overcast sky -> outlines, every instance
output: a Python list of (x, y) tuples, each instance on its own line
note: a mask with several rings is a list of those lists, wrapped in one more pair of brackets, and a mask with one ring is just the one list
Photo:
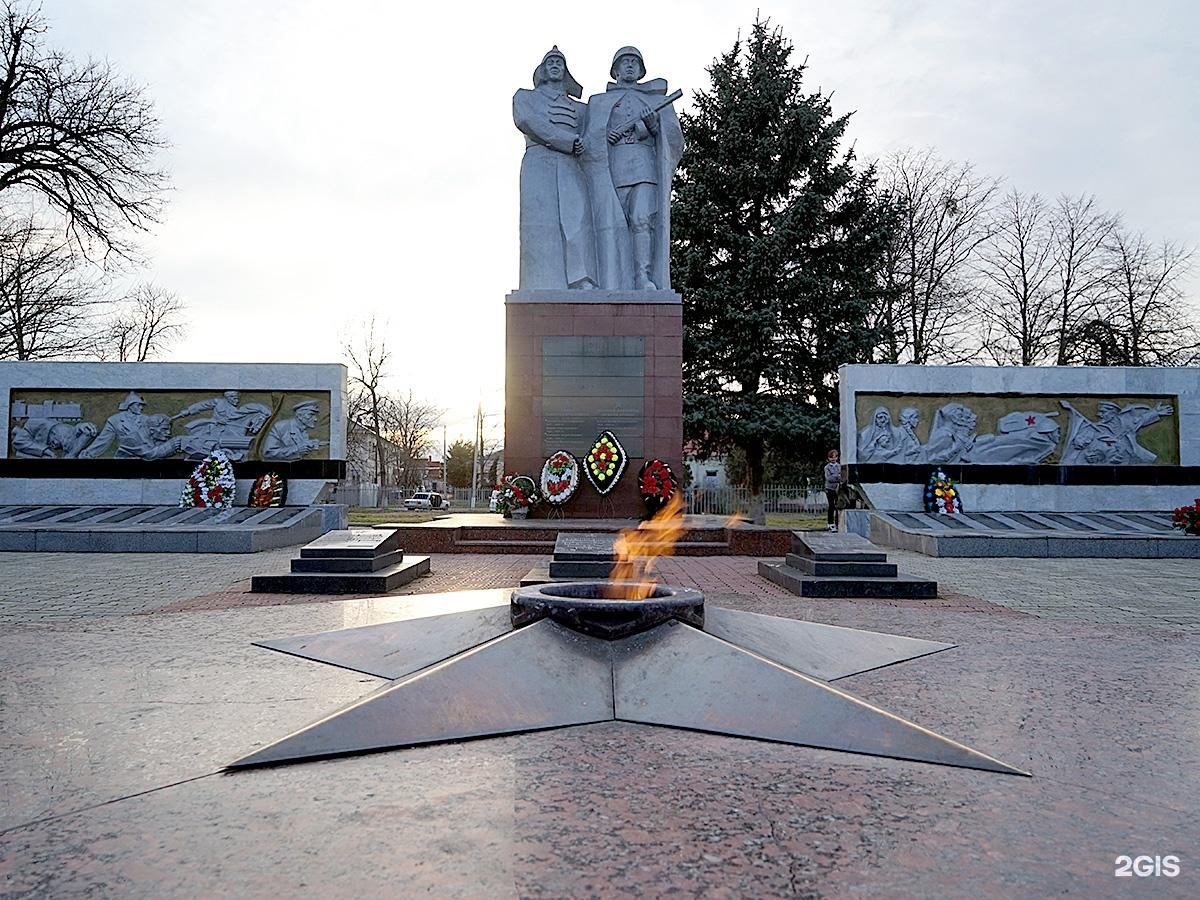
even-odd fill
[(499, 431), (503, 401), (504, 296), (517, 282), (518, 172), (524, 141), (511, 122), (511, 99), (552, 44), (558, 44), (586, 95), (604, 90), (612, 52), (625, 43), (640, 47), (650, 72), (686, 92), (708, 87), (706, 68), (760, 13), (781, 27), (809, 63), (808, 85), (834, 94), (835, 111), (854, 111), (850, 133), (864, 159), (904, 146), (929, 147), (1029, 192), (1095, 194), (1102, 205), (1156, 238), (1200, 243), (1200, 11), (1188, 0), (866, 2), (827, 2), (465, 3), (417, 4), (361, 0), (45, 0), (51, 43), (77, 57), (107, 57), (121, 72), (146, 85), (172, 146), (165, 160), (174, 188), (164, 222), (145, 243), (150, 279), (180, 294), (189, 307), (189, 333), (170, 355), (180, 361), (341, 361), (340, 340), (374, 314), (393, 348), (392, 385), (445, 407), (449, 439), (470, 435), (474, 404), (482, 398), (491, 431)]

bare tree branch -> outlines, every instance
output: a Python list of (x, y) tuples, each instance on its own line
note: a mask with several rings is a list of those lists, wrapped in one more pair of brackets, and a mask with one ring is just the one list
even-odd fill
[(0, 217), (0, 359), (35, 360), (79, 355), (92, 350), (98, 328), (97, 315), (106, 302), (99, 296), (96, 283), (64, 237), (57, 231), (43, 227), (31, 215), (17, 218)]
[(87, 257), (96, 248), (102, 256), (130, 257), (134, 246), (125, 235), (126, 230), (144, 230), (158, 219), (167, 176), (156, 167), (155, 156), (165, 147), (151, 103), (145, 98), (141, 87), (119, 77), (107, 62), (87, 61), (80, 64), (43, 45), (47, 28), (38, 8), (6, 0), (0, 13), (0, 192), (12, 190), (38, 196), (64, 217), (67, 236)]
[(118, 361), (145, 361), (160, 354), (184, 332), (185, 326), (182, 320), (184, 305), (177, 295), (156, 285), (146, 283), (139, 285), (120, 301), (121, 307), (109, 323), (97, 351), (101, 359), (112, 358)]

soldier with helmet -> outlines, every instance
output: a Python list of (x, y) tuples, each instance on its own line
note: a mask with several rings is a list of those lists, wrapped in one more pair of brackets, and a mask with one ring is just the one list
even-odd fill
[(677, 117), (669, 104), (656, 111), (668, 92), (665, 79), (644, 80), (646, 69), (642, 55), (636, 47), (624, 46), (614, 54), (606, 92), (589, 98), (583, 157), (596, 226), (597, 254), (601, 287), (610, 289), (669, 290), (669, 219), (670, 181), (682, 151), (682, 134)]

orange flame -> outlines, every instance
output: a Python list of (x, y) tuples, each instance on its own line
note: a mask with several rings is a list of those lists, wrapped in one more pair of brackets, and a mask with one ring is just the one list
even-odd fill
[(627, 582), (628, 586), (617, 592), (616, 599), (642, 600), (652, 596), (658, 580), (654, 575), (654, 567), (657, 559), (674, 555), (676, 545), (684, 531), (683, 506), (681, 492), (676, 492), (650, 520), (641, 523), (634, 529), (623, 529), (614, 545), (616, 561), (610, 578), (617, 582)]

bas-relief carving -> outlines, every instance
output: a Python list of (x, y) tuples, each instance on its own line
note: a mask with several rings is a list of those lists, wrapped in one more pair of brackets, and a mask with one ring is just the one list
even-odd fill
[[(128, 392), (113, 406), (112, 391), (72, 392), (71, 398), (34, 400), (13, 398), (10, 456), (18, 458), (94, 458), (105, 457), (152, 460), (177, 457), (200, 460), (216, 449), (224, 449), (232, 461), (259, 458), (272, 461), (292, 461), (308, 457), (329, 446), (327, 420), (322, 427), (322, 409), (329, 410), (327, 394), (323, 401), (310, 395), (315, 392), (260, 393), (268, 402), (241, 402), (241, 392), (230, 389), (219, 396), (186, 402), (195, 392), (165, 391)], [(106, 408), (112, 411), (101, 428), (84, 418), (103, 415)], [(159, 411), (148, 413), (147, 396)], [(173, 434), (175, 421), (179, 421), (182, 433)], [(28, 391), (37, 395), (58, 392)], [(285, 406), (292, 415), (283, 419)], [(162, 409), (178, 409), (172, 415)]]
[[(978, 433), (979, 417), (971, 406), (957, 400), (937, 405), (926, 441), (922, 442), (918, 433), (921, 410), (898, 399), (893, 404), (900, 407), (899, 421), (894, 423), (889, 406), (878, 402), (856, 439), (858, 463), (933, 464), (1037, 464), (1046, 462), (1059, 451), (1061, 465), (1146, 465), (1161, 461), (1158, 454), (1139, 443), (1138, 432), (1174, 414), (1171, 404), (1127, 402), (1124, 406), (1110, 400), (1099, 401), (1096, 421), (1081, 413), (1070, 401), (1053, 398), (1028, 398), (1008, 400), (1008, 405), (1057, 402), (1063, 409), (1017, 409), (996, 415), (994, 432)], [(1064, 409), (1070, 414), (1065, 442), (1058, 416)], [(988, 398), (993, 405), (999, 398)]]
[(514, 98), (514, 122), (527, 140), (521, 171), (520, 290), (669, 290), (670, 183), (682, 152), (682, 133), (663, 79), (643, 81), (646, 71), (641, 53), (634, 47), (622, 47), (614, 56), (606, 91), (581, 104), (582, 88), (568, 72), (564, 55), (555, 46), (534, 71), (534, 90), (518, 90)]

